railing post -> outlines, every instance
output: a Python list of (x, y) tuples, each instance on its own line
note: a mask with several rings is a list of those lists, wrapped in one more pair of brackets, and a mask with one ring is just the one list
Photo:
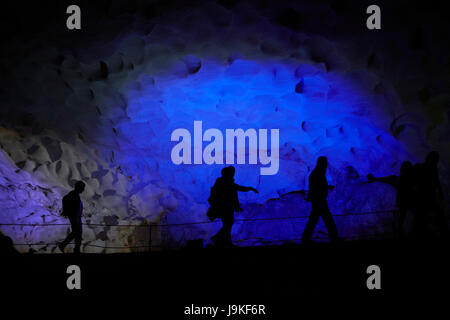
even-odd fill
[(148, 250), (150, 253), (152, 246), (152, 223), (150, 223), (149, 226), (149, 235), (148, 246)]

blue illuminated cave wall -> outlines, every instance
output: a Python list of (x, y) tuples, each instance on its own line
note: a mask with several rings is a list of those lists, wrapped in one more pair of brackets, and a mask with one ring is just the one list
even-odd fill
[[(307, 203), (299, 196), (276, 201), (274, 205), (265, 201), (290, 191), (307, 189), (307, 178), (319, 155), (328, 156), (330, 164), (328, 177), (331, 184), (337, 185), (337, 189), (330, 197), (330, 206), (335, 213), (362, 212), (389, 210), (393, 208), (393, 189), (377, 186), (385, 191), (378, 195), (372, 187), (364, 186), (365, 176), (371, 172), (377, 175), (398, 173), (400, 164), (404, 160), (418, 161), (383, 126), (382, 112), (376, 111), (380, 99), (374, 90), (379, 80), (363, 71), (344, 74), (337, 72), (326, 72), (315, 64), (299, 63), (295, 61), (274, 61), (237, 59), (225, 62), (197, 57), (195, 61), (201, 68), (193, 74), (188, 73), (189, 64), (182, 57), (181, 62), (146, 84), (134, 82), (132, 86), (141, 89), (126, 91), (128, 101), (127, 112), (129, 120), (116, 127), (121, 137), (139, 150), (137, 154), (118, 153), (118, 162), (137, 167), (145, 160), (153, 165), (158, 176), (166, 183), (188, 197), (188, 201), (198, 203), (198, 207), (184, 214), (168, 216), (168, 221), (178, 222), (189, 221), (204, 221), (209, 191), (224, 165), (174, 164), (170, 158), (171, 150), (176, 143), (170, 141), (171, 133), (178, 128), (186, 128), (191, 132), (193, 141), (193, 124), (195, 120), (202, 120), (204, 130), (217, 127), (225, 136), (225, 130), (231, 128), (280, 129), (279, 170), (276, 175), (260, 175), (260, 165), (248, 165), (248, 148), (246, 164), (237, 166), (236, 181), (244, 185), (255, 186), (260, 192), (258, 196), (252, 194), (241, 194), (242, 203), (263, 203), (263, 208), (251, 205), (239, 218), (268, 218), (306, 215), (309, 211)], [(235, 236), (246, 239), (259, 238), (266, 240), (298, 238), (302, 222), (296, 221), (297, 229), (286, 228), (286, 222), (260, 221), (236, 228)], [(374, 231), (383, 218), (372, 218)], [(357, 82), (358, 77), (365, 79), (366, 83)], [(338, 226), (343, 227), (349, 221), (342, 221)]]
[[(204, 201), (210, 187), (224, 166), (217, 165), (175, 165), (170, 158), (171, 150), (177, 144), (170, 141), (171, 133), (178, 128), (187, 128), (194, 135), (194, 121), (201, 120), (203, 124), (203, 132), (209, 128), (217, 128), (225, 135), (226, 129), (271, 129), (276, 128), (280, 130), (279, 171), (276, 175), (260, 175), (260, 165), (237, 165), (237, 179), (244, 184), (256, 186), (260, 191), (260, 200), (277, 195), (277, 191), (286, 190), (304, 189), (307, 175), (314, 166), (317, 156), (322, 155), (329, 157), (331, 184), (348, 165), (354, 167), (359, 174), (364, 176), (371, 172), (376, 174), (396, 173), (402, 160), (415, 160), (395, 138), (380, 125), (380, 112), (371, 112), (377, 108), (376, 95), (373, 91), (378, 79), (372, 79), (370, 83), (363, 84), (346, 79), (346, 74), (328, 73), (313, 65), (291, 62), (235, 60), (229, 63), (198, 59), (202, 64), (200, 70), (194, 74), (175, 77), (170, 73), (153, 78), (152, 83), (145, 85), (140, 84), (140, 90), (126, 90), (128, 102), (126, 113), (129, 120), (116, 126), (119, 137), (137, 148), (140, 152), (135, 154), (117, 153), (119, 163), (139, 165), (144, 159), (150, 163), (155, 163), (155, 168), (163, 180), (189, 194), (197, 201)], [(296, 87), (300, 83), (303, 88), (296, 93)]]
[[(147, 224), (154, 223), (151, 241), (157, 247), (181, 247), (190, 239), (209, 239), (220, 227), (220, 222), (178, 226), (195, 221), (205, 222), (210, 188), (225, 165), (173, 164), (170, 153), (177, 143), (170, 140), (172, 132), (180, 127), (189, 130), (193, 139), (194, 121), (202, 121), (204, 131), (215, 127), (225, 136), (226, 129), (279, 129), (279, 172), (274, 175), (260, 175), (261, 164), (248, 164), (248, 149), (245, 164), (236, 165), (236, 183), (257, 188), (260, 192), (239, 195), (245, 212), (236, 216), (257, 221), (237, 222), (233, 230), (233, 239), (240, 245), (267, 244), (299, 239), (307, 219), (257, 220), (309, 215), (310, 206), (301, 195), (288, 192), (307, 189), (307, 179), (319, 155), (329, 158), (328, 181), (337, 187), (329, 196), (330, 207), (342, 236), (349, 239), (391, 236), (392, 214), (381, 211), (394, 209), (395, 192), (392, 187), (378, 183), (366, 184), (366, 175), (398, 174), (401, 161), (421, 162), (431, 149), (441, 151), (440, 171), (444, 189), (448, 190), (449, 131), (448, 126), (448, 73), (444, 72), (445, 60), (438, 58), (442, 42), (411, 44), (417, 32), (404, 26), (395, 33), (363, 33), (350, 30), (355, 18), (330, 4), (303, 1), (277, 5), (270, 9), (245, 1), (231, 4), (207, 2), (184, 8), (147, 9), (145, 2), (133, 8), (125, 2), (114, 2), (97, 17), (86, 15), (92, 32), (71, 38), (49, 27), (55, 39), (10, 42), (15, 54), (1, 57), (4, 71), (2, 119), (0, 141), (3, 152), (0, 169), (3, 201), (0, 216), (2, 223), (63, 223), (58, 199), (80, 179), (86, 182), (84, 252), (123, 252), (144, 250), (149, 241)], [(68, 227), (37, 227), (2, 227), (2, 232), (10, 236), (21, 250), (55, 251), (54, 242), (64, 238)], [(302, 18), (299, 26), (285, 17), (297, 14)], [(323, 226), (319, 225), (316, 238), (326, 239)], [(366, 215), (346, 215), (350, 213), (370, 213)]]

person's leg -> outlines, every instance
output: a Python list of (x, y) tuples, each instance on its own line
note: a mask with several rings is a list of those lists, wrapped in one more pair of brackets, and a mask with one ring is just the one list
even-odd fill
[(232, 227), (234, 223), (234, 213), (235, 212), (231, 211), (227, 213), (222, 220), (223, 222), (223, 228), (222, 226), (223, 232), (223, 238), (224, 244), (230, 245), (231, 243), (232, 245), (231, 236)]
[(310, 241), (311, 237), (316, 226), (318, 221), (319, 216), (317, 211), (316, 204), (312, 204), (312, 206), (310, 214), (306, 225), (302, 236), (302, 242), (304, 243)]
[(228, 211), (223, 213), (221, 218), (222, 222), (222, 227), (216, 235), (211, 238), (217, 246), (218, 245), (228, 245), (232, 244), (231, 237), (231, 233), (232, 227), (234, 223), (234, 212), (231, 210)]
[(448, 228), (448, 223), (445, 218), (444, 211), (438, 204), (433, 207), (433, 211), (435, 216), (437, 226), (441, 237), (445, 237), (448, 236), (449, 231)]
[(220, 214), (218, 214), (218, 219), (219, 217), (222, 221), (222, 226), (217, 233), (213, 236), (211, 238), (212, 241), (217, 244), (220, 240), (222, 236), (223, 230), (223, 213), (221, 209)]
[(71, 226), (71, 231), (67, 237), (58, 245), (60, 249), (60, 250), (64, 252), (64, 248), (76, 237), (76, 224), (74, 220), (75, 219), (70, 218), (69, 219)]
[(58, 244), (59, 249), (60, 249), (63, 253), (65, 248), (75, 237), (75, 235), (72, 231), (62, 242)]
[(78, 221), (76, 227), (75, 234), (74, 239), (75, 237), (75, 242), (74, 253), (80, 253), (80, 249), (82, 240), (82, 225), (80, 221)]
[(400, 238), (403, 238), (403, 226), (406, 215), (407, 209), (406, 207), (400, 207), (398, 210), (398, 215), (399, 213), (398, 220), (398, 229), (397, 227), (398, 234)]
[(336, 225), (328, 206), (327, 202), (323, 203), (322, 204), (320, 208), (320, 214), (323, 220), (331, 241), (335, 241), (338, 240), (338, 233)]
[(414, 225), (413, 229), (414, 237), (418, 240), (423, 240), (425, 236), (426, 225), (426, 221), (425, 216), (427, 214), (427, 210), (425, 210), (424, 206), (421, 206), (414, 210), (414, 221), (413, 225)]

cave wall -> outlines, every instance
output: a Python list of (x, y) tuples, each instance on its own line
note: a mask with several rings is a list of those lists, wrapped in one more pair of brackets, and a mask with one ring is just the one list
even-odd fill
[[(345, 238), (390, 236), (392, 213), (347, 216), (348, 213), (388, 211), (394, 208), (394, 190), (385, 184), (365, 184), (367, 173), (378, 175), (398, 174), (401, 161), (421, 162), (430, 150), (441, 152), (440, 176), (446, 195), (445, 205), (448, 210), (449, 152), (449, 70), (447, 22), (433, 18), (439, 7), (400, 1), (395, 3), (381, 2), (383, 30), (370, 31), (365, 28), (365, 2), (334, 1), (182, 1), (81, 1), (83, 27), (81, 31), (68, 31), (65, 26), (67, 2), (50, 2), (43, 5), (28, 4), (28, 12), (22, 12), (17, 4), (7, 4), (2, 21), (10, 26), (8, 32), (2, 27), (2, 39), (8, 44), (0, 55), (1, 79), (0, 141), (1, 223), (67, 223), (59, 216), (61, 196), (71, 188), (76, 180), (84, 180), (88, 186), (82, 197), (85, 204), (84, 252), (142, 251), (149, 242), (148, 223), (162, 224), (152, 229), (151, 242), (156, 247), (180, 247), (189, 239), (208, 238), (218, 230), (220, 223), (166, 226), (206, 220), (207, 200), (211, 187), (224, 165), (175, 165), (170, 156), (174, 143), (170, 134), (179, 127), (193, 132), (194, 121), (202, 121), (204, 129), (279, 129), (279, 171), (273, 175), (260, 175), (262, 164), (237, 164), (236, 183), (255, 186), (261, 193), (240, 195), (245, 211), (238, 218), (265, 219), (308, 215), (310, 205), (298, 195), (279, 196), (291, 191), (307, 189), (307, 178), (318, 156), (327, 156), (329, 160), (328, 180), (337, 187), (329, 198), (330, 207), (336, 218), (338, 228)], [(306, 220), (298, 219), (238, 222), (233, 231), (233, 238), (243, 245), (299, 239)], [(5, 226), (1, 227), (2, 232), (11, 237), (20, 251), (54, 252), (55, 245), (68, 231), (68, 226)], [(319, 226), (318, 238), (323, 238), (323, 226)]]

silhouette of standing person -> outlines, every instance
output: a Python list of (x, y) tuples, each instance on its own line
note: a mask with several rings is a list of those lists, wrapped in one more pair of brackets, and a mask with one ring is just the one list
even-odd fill
[(412, 211), (415, 217), (416, 208), (415, 203), (414, 181), (412, 172), (414, 167), (410, 161), (404, 161), (401, 166), (400, 171), (400, 176), (394, 175), (376, 178), (371, 174), (368, 175), (369, 182), (380, 182), (388, 184), (392, 186), (397, 190), (396, 199), (396, 206), (398, 213), (398, 226), (395, 222), (395, 217), (394, 220), (394, 233), (397, 232), (400, 237), (403, 237), (403, 226), (407, 211)]
[(326, 171), (328, 164), (326, 157), (320, 156), (317, 161), (316, 166), (309, 177), (309, 189), (307, 198), (312, 204), (311, 212), (302, 236), (302, 242), (307, 243), (311, 242), (311, 237), (319, 219), (321, 217), (325, 224), (331, 241), (339, 241), (337, 228), (330, 211), (328, 207), (327, 198), (329, 190), (333, 190), (335, 186), (329, 186), (326, 177)]
[(217, 234), (210, 239), (218, 246), (233, 246), (231, 239), (231, 232), (234, 221), (234, 212), (238, 212), (242, 211), (238, 197), (238, 191), (245, 192), (251, 191), (258, 193), (256, 189), (249, 187), (240, 186), (234, 182), (235, 169), (233, 166), (229, 166), (222, 169), (221, 174), (222, 176), (217, 179), (211, 190), (211, 195), (208, 200), (211, 205), (210, 209), (208, 211), (208, 216), (212, 220), (219, 217), (222, 221), (222, 227)]
[(425, 225), (425, 218), (427, 214), (433, 214), (442, 237), (448, 235), (448, 225), (445, 219), (442, 204), (444, 197), (442, 188), (440, 182), (438, 170), (439, 153), (435, 151), (431, 151), (427, 156), (424, 163), (418, 166), (418, 174), (419, 210), (420, 223), (424, 224), (418, 226), (419, 230), (423, 232)]
[(75, 185), (74, 190), (68, 193), (63, 199), (63, 216), (68, 217), (71, 225), (71, 232), (66, 238), (63, 242), (58, 245), (59, 249), (64, 253), (65, 247), (75, 238), (75, 242), (74, 253), (79, 254), (81, 245), (82, 235), (82, 219), (83, 206), (82, 202), (80, 198), (80, 194), (85, 191), (85, 185), (82, 181), (78, 181)]

